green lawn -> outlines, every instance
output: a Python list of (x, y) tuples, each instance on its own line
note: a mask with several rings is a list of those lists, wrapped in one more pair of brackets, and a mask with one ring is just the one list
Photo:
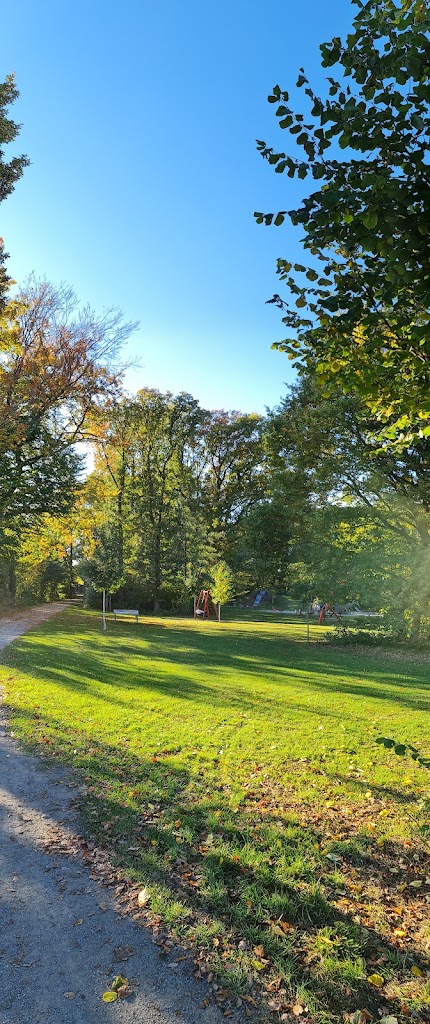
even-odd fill
[(149, 889), (150, 902), (142, 914), (161, 936), (168, 931), (190, 951), (203, 974), (215, 977), (220, 1002), (231, 993), (262, 1016), (289, 1019), (292, 1008), (318, 1022), (340, 1021), (343, 1013), (366, 1009), (376, 1021), (383, 1013), (406, 1019), (430, 1020), (429, 952), (430, 866), (413, 821), (417, 793), (428, 793), (430, 773), (374, 744), (379, 733), (414, 743), (429, 755), (429, 662), (394, 654), (343, 652), (318, 643), (327, 630), (311, 625), (311, 642), (307, 645), (305, 623), (265, 615), (214, 624), (174, 618), (146, 618), (138, 624), (112, 624), (103, 636), (96, 614), (71, 610), (21, 639), (3, 653), (0, 682), (6, 689), (13, 730), (22, 741), (74, 767), (88, 788), (82, 808), (88, 835), (109, 850), (128, 878)]

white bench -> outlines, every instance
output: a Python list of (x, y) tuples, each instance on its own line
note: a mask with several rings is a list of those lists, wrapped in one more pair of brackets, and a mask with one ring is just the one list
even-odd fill
[(138, 622), (138, 618), (139, 614), (138, 610), (122, 609), (113, 609), (114, 621), (116, 623), (116, 616), (130, 616), (134, 617), (136, 622)]

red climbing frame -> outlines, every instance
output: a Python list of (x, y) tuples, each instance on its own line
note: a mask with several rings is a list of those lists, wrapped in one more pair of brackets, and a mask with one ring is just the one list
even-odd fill
[(212, 598), (209, 590), (201, 590), (196, 603), (194, 614), (194, 619), (200, 618), (205, 619), (211, 619), (211, 605), (214, 614), (215, 620), (219, 622), (219, 615), (218, 610)]
[(327, 612), (329, 612), (334, 616), (341, 622), (341, 617), (327, 601), (322, 608), (321, 608), (318, 621), (318, 625), (322, 625), (325, 620)]

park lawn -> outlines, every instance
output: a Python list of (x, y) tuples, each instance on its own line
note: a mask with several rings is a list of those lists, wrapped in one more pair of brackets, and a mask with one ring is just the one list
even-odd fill
[(44, 624), (3, 651), (0, 684), (5, 688), (12, 729), (22, 743), (72, 767), (83, 784), (82, 812), (88, 839), (106, 849), (127, 880), (148, 890), (149, 902), (140, 912), (163, 948), (169, 948), (169, 936), (191, 952), (199, 971), (217, 986), (216, 997), (227, 1013), (236, 1004), (261, 1016), (288, 1020), (300, 1015), (323, 1024), (364, 1009), (377, 1021), (383, 1013), (401, 1020), (430, 1020), (430, 863), (417, 831), (417, 797), (428, 795), (430, 773), (374, 743), (379, 734), (415, 744), (429, 755), (429, 661), (394, 653), (338, 651), (320, 642), (327, 630), (312, 625), (308, 644), (305, 623), (266, 616), (206, 623), (176, 618), (145, 618), (138, 624), (122, 622), (102, 633), (98, 615), (73, 609)]

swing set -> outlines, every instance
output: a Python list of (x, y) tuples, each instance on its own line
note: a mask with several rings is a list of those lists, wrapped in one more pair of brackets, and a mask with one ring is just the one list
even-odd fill
[(195, 605), (194, 615), (194, 619), (200, 618), (201, 619), (211, 619), (212, 611), (216, 621), (220, 622), (220, 615), (209, 590), (201, 590)]
[(326, 602), (320, 610), (318, 621), (318, 625), (322, 625), (324, 622), (328, 613), (332, 616), (337, 618), (338, 621), (341, 621), (341, 617), (335, 610), (333, 606)]

